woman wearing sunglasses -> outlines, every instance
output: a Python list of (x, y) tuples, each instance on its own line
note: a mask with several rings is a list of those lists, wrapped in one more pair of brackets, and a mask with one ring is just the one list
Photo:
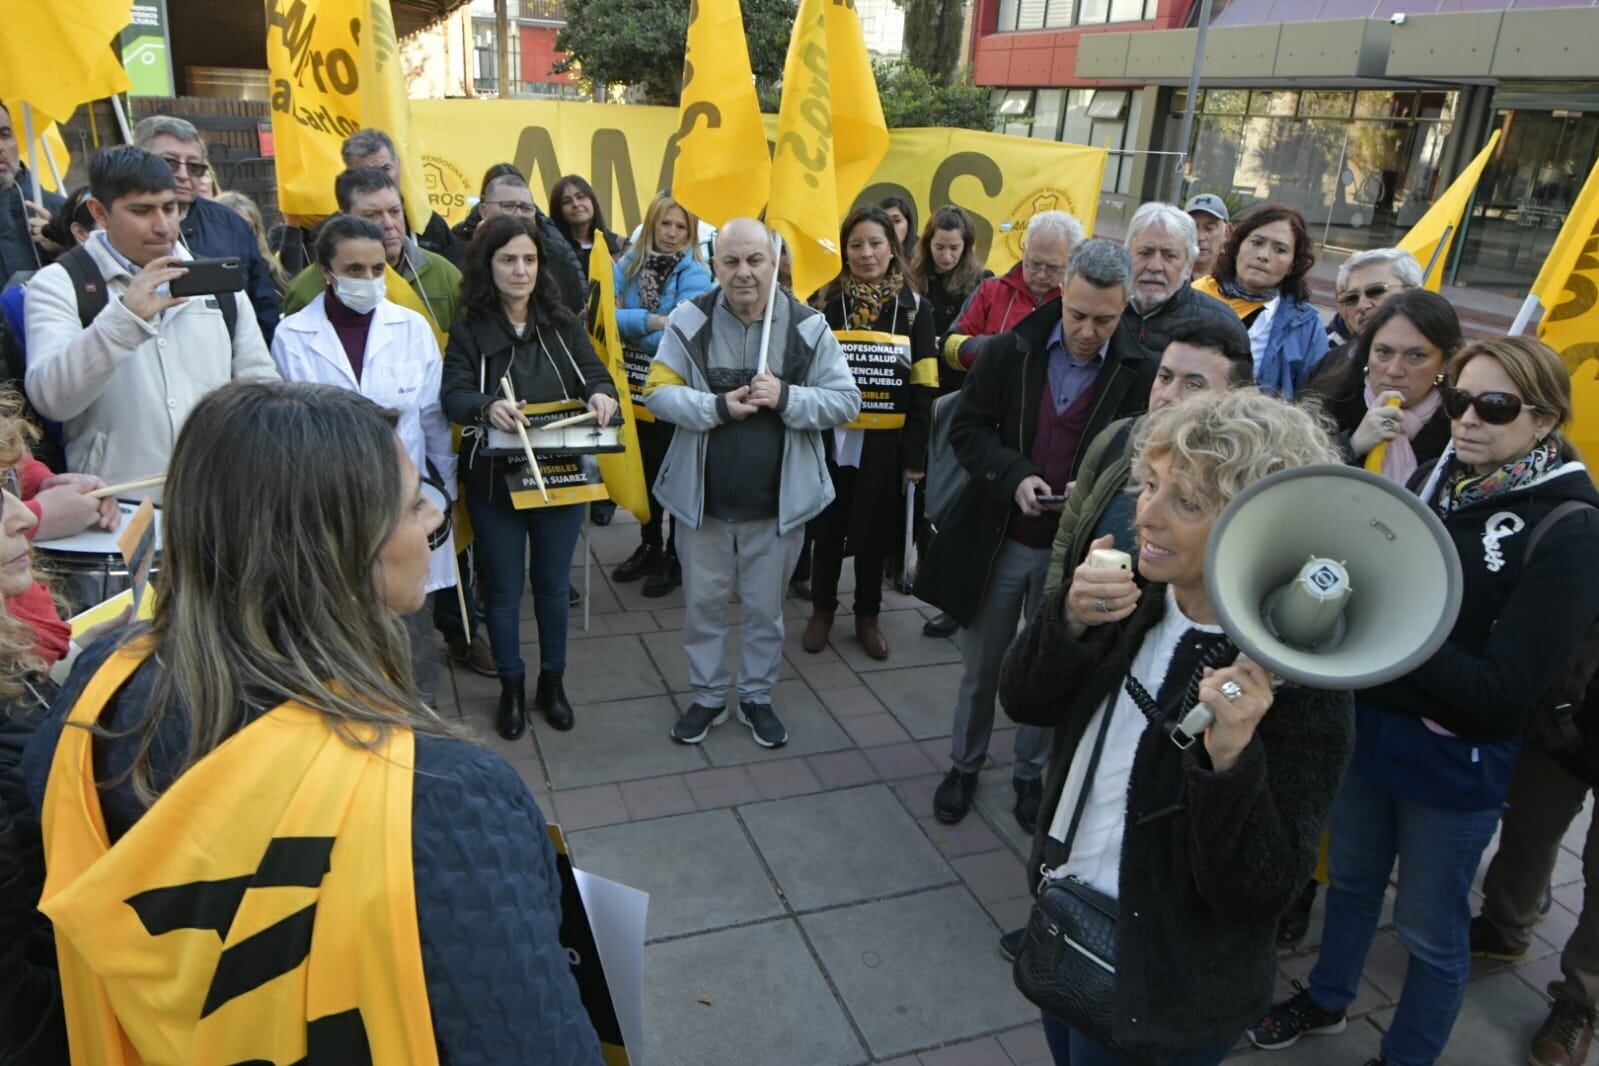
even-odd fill
[[(1439, 461), (1421, 468), (1410, 482), (1450, 531), (1463, 567), (1465, 595), (1449, 639), (1432, 659), (1405, 678), (1357, 694), (1356, 756), (1332, 810), (1326, 921), (1318, 962), (1298, 994), (1273, 1008), (1249, 1035), (1260, 1048), (1284, 1048), (1305, 1034), (1342, 1032), (1375, 931), (1395, 858), (1401, 871), (1394, 921), (1410, 957), (1403, 992), (1376, 1062), (1394, 1066), (1433, 1064), (1449, 1039), (1470, 973), (1470, 888), (1484, 849), (1497, 826), (1533, 709), (1599, 616), (1599, 492), (1561, 430), (1573, 414), (1569, 378), (1560, 356), (1537, 340), (1514, 337), (1470, 344), (1452, 359), (1441, 402), (1451, 421), (1451, 444)], [(1544, 530), (1531, 556), (1527, 547), (1541, 521), (1568, 500), (1585, 504)]]
[(1388, 298), (1371, 316), (1355, 342), (1351, 359), (1313, 381), (1311, 389), (1324, 397), (1326, 413), (1337, 423), (1337, 442), (1351, 464), (1364, 466), (1404, 485), (1420, 465), (1438, 458), (1450, 441), (1451, 425), (1438, 388), (1446, 362), (1462, 345), (1462, 330), (1455, 309), (1442, 297), (1422, 289), (1411, 289)]

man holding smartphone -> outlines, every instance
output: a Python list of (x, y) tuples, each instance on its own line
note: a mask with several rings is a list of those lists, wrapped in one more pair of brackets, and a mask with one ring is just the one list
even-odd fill
[[(1132, 260), (1125, 247), (1097, 238), (1076, 244), (1068, 258), (1060, 297), (1044, 303), (1011, 331), (991, 338), (965, 382), (951, 425), (950, 442), (971, 480), (924, 558), (915, 594), (953, 615), (964, 626), (959, 636), (964, 668), (954, 710), (950, 769), (934, 797), (934, 815), (946, 824), (960, 821), (969, 811), (991, 737), (1000, 666), (1025, 608), (1030, 613), (1041, 599), (1052, 544), (1068, 485), (1075, 475), (1082, 446), (1113, 420), (1142, 411), (1155, 370), (1123, 316), (1134, 284)], [(1021, 726), (1014, 742), (1015, 819), (1029, 833), (1036, 824), (1050, 739), (1049, 731)]]
[[(62, 422), (68, 468), (118, 483), (164, 472), (175, 440), (190, 410), (208, 391), (232, 380), (279, 378), (245, 293), (207, 294), (200, 285), (188, 298), (171, 296), (170, 285), (187, 274), (188, 251), (175, 244), (179, 222), (172, 168), (160, 158), (138, 147), (122, 146), (101, 151), (90, 161), (90, 210), (100, 229), (82, 246), (39, 272), (30, 283), (26, 308), (29, 345), (25, 383), (29, 399), (44, 417)], [(160, 489), (145, 491), (159, 503)]]

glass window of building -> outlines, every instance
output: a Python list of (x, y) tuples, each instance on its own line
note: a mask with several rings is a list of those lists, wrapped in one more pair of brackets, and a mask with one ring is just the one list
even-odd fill
[(1017, 14), (1017, 0), (999, 0), (996, 21), (996, 32), (1010, 32), (1016, 30)]
[(1033, 138), (1059, 140), (1061, 136), (1061, 126), (1065, 103), (1066, 89), (1041, 89), (1037, 91), (1033, 108), (1033, 122), (1030, 133)]
[(1043, 28), (1046, 5), (1046, 0), (1019, 0), (1017, 29), (1021, 31), (1036, 30)]
[(1049, 5), (1045, 20), (1046, 28), (1058, 28), (1069, 27), (1074, 24), (1075, 10), (1075, 0), (1049, 0)]

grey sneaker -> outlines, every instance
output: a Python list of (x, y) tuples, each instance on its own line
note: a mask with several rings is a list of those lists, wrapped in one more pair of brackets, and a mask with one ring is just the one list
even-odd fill
[(786, 730), (770, 705), (745, 701), (740, 703), (738, 714), (739, 721), (749, 727), (756, 743), (763, 747), (774, 748), (781, 747), (787, 743), (788, 737)]
[(728, 716), (727, 707), (709, 708), (693, 703), (680, 717), (671, 730), (670, 736), (673, 740), (683, 744), (698, 744), (704, 740), (711, 727), (725, 723)]

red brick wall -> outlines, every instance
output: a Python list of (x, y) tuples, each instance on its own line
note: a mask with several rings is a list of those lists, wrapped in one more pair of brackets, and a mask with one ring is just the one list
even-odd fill
[(1193, 0), (1158, 0), (1157, 18), (1150, 21), (1117, 23), (1089, 28), (1000, 33), (993, 32), (1000, 0), (978, 0), (971, 60), (975, 83), (986, 86), (1046, 87), (1090, 87), (1117, 83), (1075, 77), (1079, 39), (1092, 33), (1178, 28), (1185, 24)]

